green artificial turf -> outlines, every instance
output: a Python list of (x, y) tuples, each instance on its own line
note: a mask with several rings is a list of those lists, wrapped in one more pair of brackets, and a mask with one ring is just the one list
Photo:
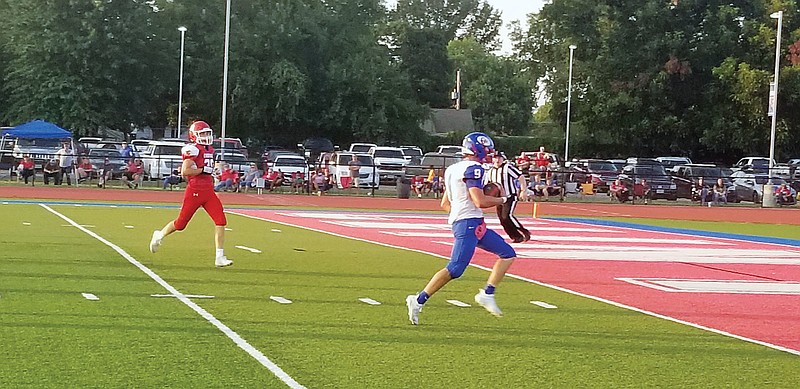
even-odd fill
[[(469, 302), (486, 277), (486, 271), (470, 267), (460, 280), (450, 283), (425, 306), (419, 327), (408, 324), (404, 297), (419, 290), (446, 261), (437, 257), (230, 215), (225, 251), (236, 264), (223, 270), (213, 267), (212, 223), (201, 210), (185, 231), (166, 238), (159, 252), (152, 255), (147, 248), (151, 233), (177, 215), (177, 209), (55, 206), (51, 207), (119, 247), (184, 294), (215, 295), (214, 299), (192, 300), (236, 332), (299, 383), (310, 388), (366, 388), (715, 387), (796, 387), (800, 359), (793, 355), (510, 278), (504, 281), (498, 300), (507, 316), (495, 319), (480, 308), (459, 308), (445, 302), (448, 298)], [(194, 311), (176, 299), (150, 297), (167, 291), (114, 250), (37, 205), (0, 204), (0, 340), (4, 356), (0, 365), (0, 387), (286, 387), (278, 378)], [(538, 308), (529, 301), (540, 300), (559, 306), (552, 310)], [(270, 300), (269, 296), (282, 296), (294, 302), (284, 305)], [(383, 304), (372, 307), (357, 300), (366, 296)], [(95, 293), (101, 301), (87, 301), (80, 293)], [(236, 244), (262, 250), (260, 254), (235, 248)], [(686, 221), (676, 226), (692, 229)]]

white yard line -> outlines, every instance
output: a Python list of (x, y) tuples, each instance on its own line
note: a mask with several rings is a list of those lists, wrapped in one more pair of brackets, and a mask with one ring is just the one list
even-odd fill
[(306, 388), (296, 381), (262, 353), (251, 345), (242, 337), (203, 308), (201, 307), (168, 283), (157, 274), (134, 258), (120, 247), (91, 231), (83, 227), (73, 220), (44, 204), (38, 204), (42, 207), (94, 238), (111, 248), (133, 265), (138, 268), (173, 295), (180, 301), (193, 310), (217, 328), (228, 337), (239, 347), (246, 352), (269, 370), (289, 387), (294, 388)]
[[(675, 318), (631, 306), (606, 299), (565, 288), (516, 275), (508, 272), (506, 276), (537, 285), (593, 300), (625, 309), (707, 331), (729, 337), (760, 345), (795, 355), (800, 355), (800, 351), (769, 343), (737, 335), (724, 331)], [(346, 235), (286, 222), (273, 220), (262, 217), (249, 215), (241, 213), (228, 211), (229, 214), (233, 214), (247, 218), (275, 223), (325, 234), (368, 243), (425, 254), (448, 260), (449, 257), (426, 251), (399, 246)], [(491, 272), (491, 268), (471, 263), (470, 266)], [(573, 224), (580, 224), (582, 223), (570, 222)]]

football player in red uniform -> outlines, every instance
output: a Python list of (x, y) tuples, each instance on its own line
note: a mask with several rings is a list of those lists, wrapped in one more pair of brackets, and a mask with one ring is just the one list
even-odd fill
[(161, 244), (162, 239), (176, 231), (180, 231), (184, 229), (199, 207), (203, 207), (215, 223), (215, 238), (216, 254), (215, 265), (219, 267), (230, 266), (233, 262), (224, 255), (223, 248), (225, 227), (227, 223), (222, 204), (214, 190), (212, 174), (214, 162), (214, 150), (211, 145), (213, 140), (213, 131), (205, 121), (196, 121), (189, 128), (189, 139), (193, 142), (182, 148), (183, 162), (181, 168), (181, 175), (185, 177), (188, 182), (179, 216), (174, 220), (168, 223), (160, 230), (154, 231), (150, 244), (150, 251), (155, 253)]

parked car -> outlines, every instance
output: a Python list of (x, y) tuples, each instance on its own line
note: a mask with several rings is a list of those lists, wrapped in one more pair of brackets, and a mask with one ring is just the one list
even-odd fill
[(143, 162), (146, 176), (152, 179), (161, 179), (170, 175), (173, 170), (179, 170), (183, 159), (181, 153), (181, 149), (187, 144), (182, 142), (152, 141), (145, 150), (140, 152), (140, 157)]
[(377, 147), (377, 145), (373, 143), (351, 143), (347, 151), (354, 153), (368, 153), (371, 148), (373, 147)]
[[(728, 187), (728, 202), (737, 202), (746, 201), (756, 203), (761, 203), (763, 196), (763, 188), (770, 180), (776, 187), (787, 182), (783, 178), (777, 177), (771, 177), (762, 173), (754, 173), (743, 171), (733, 172), (731, 178), (732, 182), (730, 187)], [(792, 187), (793, 194), (796, 198), (796, 191)]]
[(359, 187), (374, 188), (379, 188), (380, 180), (375, 163), (371, 155), (364, 153), (359, 153), (345, 152), (340, 151), (335, 153), (329, 161), (329, 171), (333, 174), (336, 184), (339, 189), (344, 189), (342, 182), (342, 177), (349, 177), (350, 172), (349, 167), (349, 162), (352, 161), (353, 155), (356, 155), (361, 166), (359, 170)]
[(663, 165), (665, 169), (669, 170), (678, 165), (685, 165), (692, 164), (692, 160), (687, 157), (665, 156), (654, 158)]
[(700, 177), (703, 177), (704, 186), (710, 190), (714, 185), (718, 178), (722, 178), (726, 186), (730, 186), (731, 182), (729, 175), (721, 168), (713, 164), (689, 164), (685, 165), (678, 165), (669, 170), (677, 189), (677, 197), (696, 200), (694, 190), (695, 185)]
[(569, 173), (568, 182), (591, 183), (597, 192), (608, 192), (609, 187), (616, 179), (620, 173), (616, 166), (607, 160), (595, 159), (581, 159), (576, 161), (572, 161), (569, 168)]
[(451, 165), (462, 160), (463, 157), (451, 154), (444, 153), (431, 152), (424, 154), (419, 163), (419, 164), (406, 166), (406, 177), (413, 177), (418, 175), (427, 176), (430, 168), (432, 166), (439, 171), (439, 174), (443, 176), (445, 169)]
[(41, 166), (42, 164), (55, 157), (56, 153), (62, 148), (62, 144), (66, 142), (71, 142), (71, 139), (61, 139), (21, 138), (11, 139), (5, 138), (6, 142), (11, 142), (12, 146), (12, 155), (14, 159), (18, 161), (22, 159), (24, 155), (30, 155), (37, 166)]
[(88, 150), (88, 156), (90, 163), (94, 166), (93, 174), (95, 177), (99, 175), (99, 171), (104, 165), (105, 160), (107, 157), (111, 165), (112, 179), (117, 179), (121, 176), (128, 161), (115, 149), (101, 148), (93, 148)]
[(302, 143), (298, 144), (298, 148), (302, 150), (306, 161), (316, 164), (321, 154), (328, 152), (332, 152), (336, 150), (336, 148), (332, 141), (326, 138), (318, 137), (306, 138)]
[[(225, 150), (232, 150), (244, 155), (247, 159), (249, 155), (247, 148), (243, 144), (239, 138), (225, 138)], [(222, 149), (222, 145), (221, 138), (213, 139), (212, 146), (216, 151)]]
[(439, 145), (437, 148), (436, 152), (440, 154), (449, 154), (451, 155), (462, 154), (464, 149), (460, 146), (452, 145)]
[(309, 172), (309, 167), (304, 157), (297, 155), (287, 154), (277, 155), (270, 167), (273, 171), (279, 171), (282, 173), (284, 180), (284, 185), (291, 185), (291, 178), (293, 173), (301, 173), (305, 181), (306, 180), (310, 179)]
[(242, 175), (249, 170), (249, 166), (250, 162), (245, 155), (236, 151), (225, 149), (224, 152), (220, 150), (215, 150), (214, 157), (215, 161), (220, 162), (226, 163), (234, 170), (238, 171), (240, 175)]
[(640, 158), (630, 158), (627, 165), (623, 169), (619, 177), (624, 184), (628, 187), (631, 193), (634, 193), (634, 185), (641, 184), (642, 178), (646, 179), (650, 186), (650, 195), (651, 199), (665, 199), (673, 201), (677, 200), (677, 187), (668, 173), (667, 173), (662, 164), (654, 159)]
[(377, 146), (371, 148), (369, 151), (369, 155), (371, 155), (377, 168), (377, 171), (381, 181), (394, 182), (397, 177), (405, 177), (405, 166), (408, 164), (401, 149), (396, 147)]
[(409, 165), (414, 165), (419, 163), (423, 155), (421, 148), (414, 146), (400, 146), (405, 158)]

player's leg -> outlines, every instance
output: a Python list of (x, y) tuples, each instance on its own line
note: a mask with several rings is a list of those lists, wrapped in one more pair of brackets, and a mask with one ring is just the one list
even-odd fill
[(478, 247), (482, 249), (493, 253), (499, 256), (499, 258), (494, 265), (487, 281), (487, 285), (476, 294), (475, 301), (495, 316), (502, 316), (502, 312), (497, 305), (495, 299), (495, 291), (501, 282), (516, 257), (514, 249), (495, 232), (487, 229), (486, 233), (478, 243)]
[(154, 254), (156, 252), (161, 244), (162, 239), (171, 234), (177, 231), (183, 230), (191, 219), (198, 208), (202, 205), (199, 198), (194, 196), (195, 192), (187, 190), (184, 195), (183, 203), (178, 217), (174, 220), (169, 222), (160, 230), (154, 231), (150, 242), (150, 251)]
[(215, 238), (215, 265), (219, 267), (225, 267), (233, 264), (233, 262), (226, 257), (224, 253), (224, 241), (225, 229), (227, 222), (222, 203), (214, 192), (208, 192), (204, 195), (208, 196), (203, 204), (204, 208), (215, 224), (214, 236)]
[(428, 299), (451, 280), (461, 276), (470, 262), (478, 243), (478, 238), (476, 232), (483, 223), (481, 219), (468, 219), (455, 222), (453, 226), (453, 230), (455, 238), (454, 245), (451, 254), (451, 259), (447, 266), (435, 273), (423, 290), (416, 295), (408, 295), (406, 301), (409, 314), (409, 318), (412, 324), (418, 324), (418, 319), (419, 313)]

